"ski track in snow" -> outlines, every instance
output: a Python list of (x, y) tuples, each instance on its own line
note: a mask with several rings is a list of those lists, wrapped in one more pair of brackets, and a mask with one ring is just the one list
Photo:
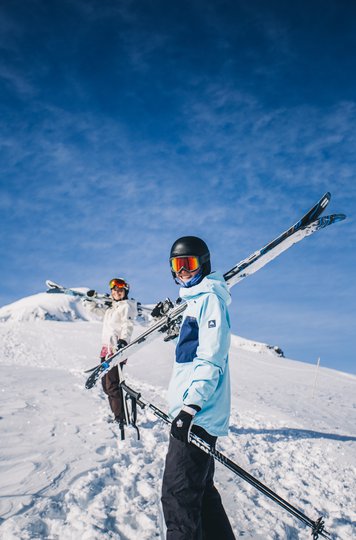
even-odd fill
[[(168, 442), (168, 428), (149, 411), (138, 409), (141, 440), (137, 441), (135, 431), (126, 429), (126, 440), (121, 442), (116, 425), (105, 422), (110, 410), (100, 386), (89, 393), (84, 388), (83, 370), (96, 364), (95, 352), (99, 348), (101, 323), (63, 323), (53, 322), (19, 323), (7, 322), (0, 325), (1, 404), (0, 497), (0, 538), (4, 540), (104, 540), (149, 540), (165, 538), (165, 529), (160, 502), (161, 481)], [(355, 410), (356, 378), (328, 370), (322, 371), (316, 396), (312, 401), (310, 392), (314, 378), (311, 366), (277, 358), (266, 353), (247, 352), (235, 347), (231, 352), (234, 405), (229, 436), (219, 440), (218, 449), (313, 519), (325, 515), (327, 529), (343, 540), (356, 538), (355, 487)], [(221, 465), (217, 463), (216, 481), (237, 538), (275, 540), (309, 538), (312, 532), (298, 521)], [(157, 342), (130, 360), (127, 370), (128, 383), (164, 410), (172, 347)], [(302, 399), (302, 391), (310, 397)]]

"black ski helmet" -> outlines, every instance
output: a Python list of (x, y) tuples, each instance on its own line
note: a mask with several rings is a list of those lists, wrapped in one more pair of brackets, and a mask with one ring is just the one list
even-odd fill
[[(186, 236), (180, 238), (176, 240), (172, 246), (170, 253), (170, 259), (174, 257), (192, 256), (193, 255), (199, 257), (202, 264), (202, 273), (203, 277), (211, 273), (211, 269), (210, 254), (207, 244), (201, 239), (197, 237), (193, 236)], [(176, 279), (176, 274), (172, 271), (173, 278)]]

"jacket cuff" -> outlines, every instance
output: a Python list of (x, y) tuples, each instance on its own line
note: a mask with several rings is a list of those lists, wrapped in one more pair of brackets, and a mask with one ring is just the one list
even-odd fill
[(189, 414), (193, 417), (199, 412), (200, 408), (200, 407), (193, 405), (183, 405), (182, 410), (188, 413)]

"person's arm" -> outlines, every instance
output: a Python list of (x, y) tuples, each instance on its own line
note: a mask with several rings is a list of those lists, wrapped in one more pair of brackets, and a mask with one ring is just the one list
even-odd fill
[(108, 308), (107, 306), (100, 306), (98, 305), (94, 302), (89, 300), (83, 299), (82, 304), (86, 310), (87, 310), (91, 313), (93, 313), (96, 315), (101, 316), (103, 317)]
[(137, 313), (136, 303), (131, 301), (127, 301), (123, 306), (121, 313), (121, 315), (120, 338), (128, 343), (129, 343), (131, 336), (133, 332), (134, 324), (134, 319)]

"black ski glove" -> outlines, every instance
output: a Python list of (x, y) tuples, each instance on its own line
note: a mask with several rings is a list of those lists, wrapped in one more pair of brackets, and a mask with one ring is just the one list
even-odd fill
[(182, 442), (189, 443), (189, 438), (192, 422), (196, 412), (200, 411), (200, 407), (196, 405), (191, 405), (187, 406), (184, 406), (180, 412), (172, 422), (170, 435)]
[(123, 339), (119, 339), (117, 342), (117, 350), (123, 349), (122, 348), (127, 346), (128, 343)]
[(151, 312), (151, 316), (158, 319), (162, 317), (164, 314), (162, 308), (163, 308), (163, 304), (162, 302), (158, 302)]
[(154, 318), (159, 319), (165, 315), (173, 306), (173, 304), (171, 300), (167, 298), (164, 302), (158, 302), (151, 312), (151, 316)]

